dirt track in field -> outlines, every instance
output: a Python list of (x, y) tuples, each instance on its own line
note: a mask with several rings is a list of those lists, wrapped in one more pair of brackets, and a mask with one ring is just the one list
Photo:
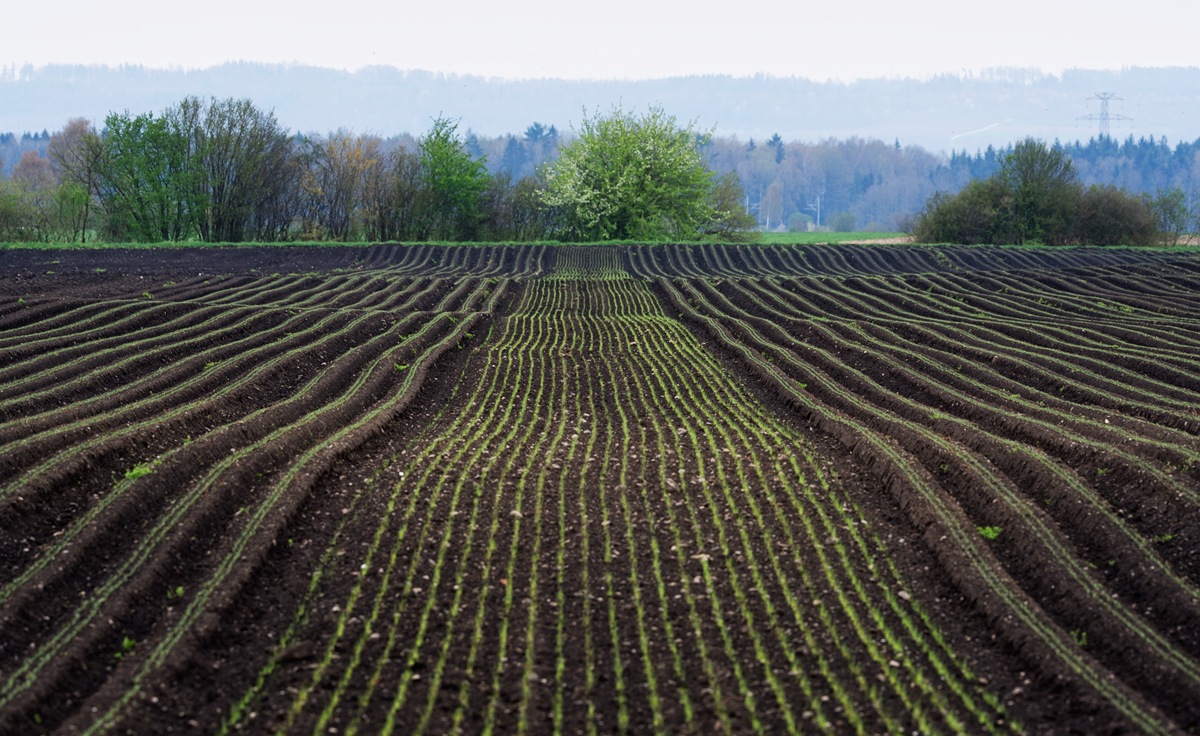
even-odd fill
[(1034, 250), (847, 246), (225, 248), (160, 251), (0, 251), (0, 732), (597, 732), (1187, 732), (1200, 726), (1200, 558), (1200, 414), (1200, 262), (1192, 253)]

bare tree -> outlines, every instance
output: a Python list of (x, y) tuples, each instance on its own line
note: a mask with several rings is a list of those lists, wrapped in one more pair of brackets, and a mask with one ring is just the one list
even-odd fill
[(782, 182), (777, 179), (768, 186), (760, 204), (760, 216), (763, 220), (764, 229), (770, 230), (782, 223), (783, 213), (783, 196), (784, 188)]
[(367, 181), (374, 175), (373, 169), (380, 166), (380, 139), (373, 136), (355, 136), (343, 129), (323, 139), (309, 140), (308, 163), (304, 186), (308, 199), (306, 215), (306, 235), (342, 240), (349, 238), (353, 232), (356, 216), (360, 216), (361, 196)]
[(196, 131), (196, 145), (202, 170), (207, 206), (199, 225), (202, 238), (211, 242), (236, 242), (260, 236), (255, 223), (263, 219), (259, 208), (266, 203), (279, 201), (279, 193), (271, 191), (289, 185), (286, 178), (292, 147), (288, 133), (278, 123), (273, 113), (258, 110), (249, 99), (210, 100)]
[(77, 236), (81, 243), (85, 239), (99, 186), (98, 173), (104, 153), (104, 144), (87, 119), (74, 118), (69, 120), (61, 131), (52, 136), (48, 149), (49, 159), (64, 190), (60, 198), (67, 202), (73, 202), (71, 222), (72, 240)]
[(26, 151), (22, 156), (19, 162), (14, 166), (12, 179), (26, 190), (32, 192), (40, 192), (52, 190), (57, 182), (49, 160), (41, 156), (35, 151)]

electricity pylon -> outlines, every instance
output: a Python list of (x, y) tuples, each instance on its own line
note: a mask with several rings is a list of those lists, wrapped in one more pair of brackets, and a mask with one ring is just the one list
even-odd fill
[(1101, 92), (1088, 99), (1100, 101), (1100, 112), (1078, 118), (1081, 120), (1098, 121), (1100, 138), (1110, 137), (1110, 121), (1114, 120), (1123, 121), (1132, 121), (1132, 118), (1123, 115), (1110, 113), (1109, 108), (1110, 100), (1124, 100), (1111, 93)]

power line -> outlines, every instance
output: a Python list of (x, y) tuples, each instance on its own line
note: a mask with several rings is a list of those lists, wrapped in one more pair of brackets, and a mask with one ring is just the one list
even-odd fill
[(1109, 102), (1113, 100), (1124, 101), (1113, 93), (1101, 92), (1096, 94), (1087, 100), (1098, 100), (1100, 104), (1100, 111), (1078, 118), (1079, 120), (1098, 121), (1099, 125), (1099, 134), (1101, 138), (1110, 137), (1110, 124), (1111, 120), (1126, 121), (1132, 121), (1132, 118), (1119, 114), (1109, 113)]

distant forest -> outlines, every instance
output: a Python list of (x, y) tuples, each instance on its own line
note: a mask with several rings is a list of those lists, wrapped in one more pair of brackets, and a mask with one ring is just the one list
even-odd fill
[(971, 74), (946, 74), (924, 79), (878, 79), (818, 82), (804, 78), (803, 53), (797, 55), (796, 77), (703, 75), (637, 80), (500, 79), (373, 66), (352, 72), (307, 66), (234, 62), (205, 69), (163, 69), (68, 65), (0, 67), (0, 131), (52, 131), (74, 117), (86, 117), (99, 124), (109, 112), (160, 111), (186, 96), (250, 99), (298, 133), (324, 132), (346, 127), (384, 137), (425, 131), (434, 118), (445, 116), (487, 138), (518, 134), (534, 120), (567, 134), (588, 113), (618, 105), (634, 111), (657, 105), (680, 120), (717, 135), (761, 142), (777, 133), (788, 143), (857, 138), (920, 146), (935, 155), (1004, 146), (1030, 136), (1047, 142), (1082, 140), (1100, 134), (1098, 93), (1111, 93), (1111, 134), (1117, 139), (1166, 136), (1173, 144), (1200, 136), (1200, 68), (1131, 68), (1109, 71), (1072, 69), (1056, 75), (1020, 68), (999, 68)]
[[(715, 136), (703, 151), (714, 172), (737, 172), (745, 192), (745, 206), (764, 230), (900, 231), (935, 191), (958, 192), (968, 181), (992, 176), (1011, 147), (955, 151), (947, 157), (914, 145), (859, 138), (793, 141), (776, 134), (764, 140)], [(1065, 144), (1057, 143), (1073, 161), (1082, 184), (1111, 184), (1134, 193), (1152, 194), (1174, 188), (1182, 190), (1193, 208), (1200, 197), (1200, 139), (1172, 144), (1165, 138), (1127, 137), (1122, 140), (1106, 136)], [(558, 144), (570, 135), (536, 121), (520, 132), (492, 137), (465, 131), (466, 150), (483, 159), (490, 175), (507, 174), (515, 181), (535, 174), (539, 166), (557, 156)], [(0, 134), (0, 178), (9, 178), (24, 156), (29, 167), (45, 161), (53, 132)], [(369, 136), (380, 155), (396, 149), (416, 150), (417, 140), (412, 134), (385, 137)]]

